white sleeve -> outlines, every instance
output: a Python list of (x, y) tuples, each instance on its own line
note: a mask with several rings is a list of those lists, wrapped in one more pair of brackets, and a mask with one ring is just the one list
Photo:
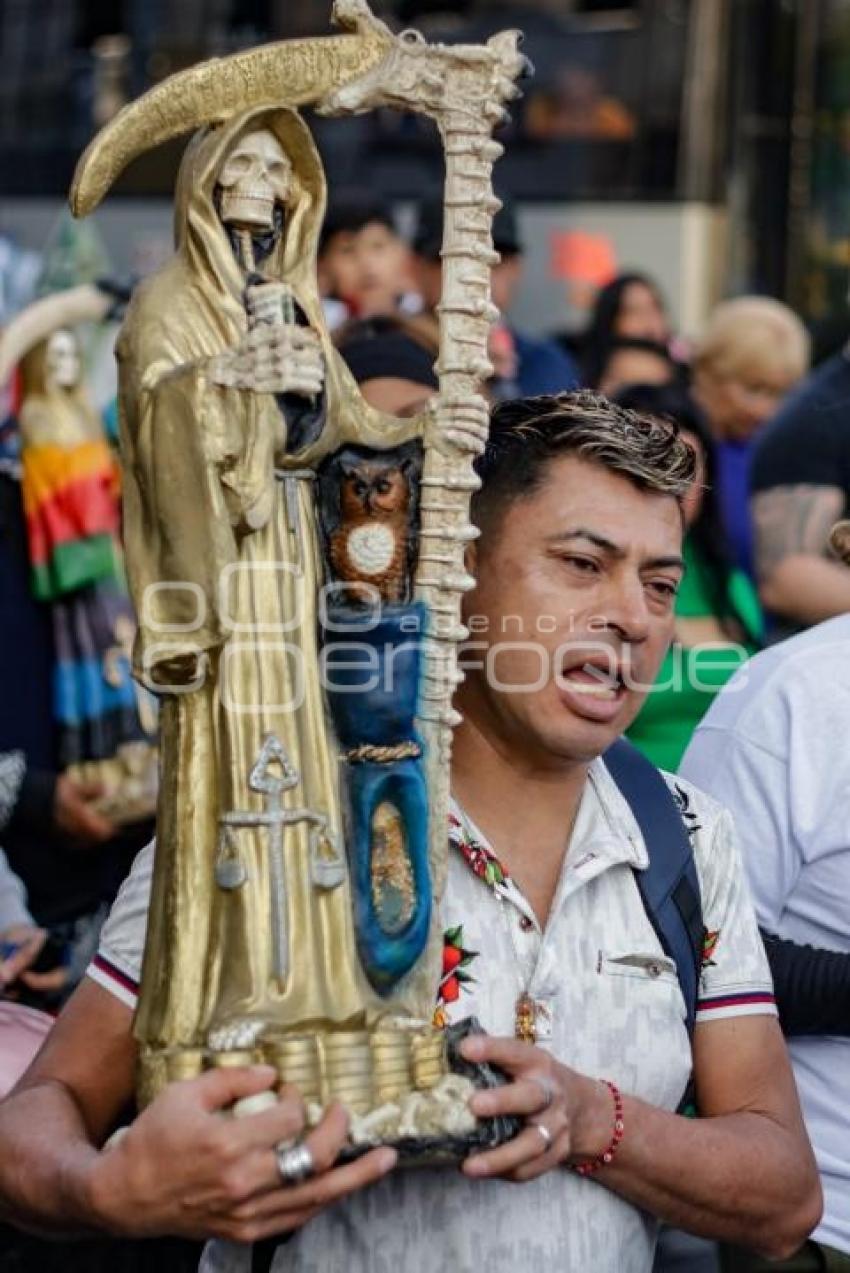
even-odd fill
[(755, 915), (738, 849), (732, 817), (725, 809), (717, 820), (710, 838), (694, 848), (702, 892), (704, 940), (696, 1017), (697, 1025), (734, 1016), (777, 1015), (772, 978)]
[(800, 855), (795, 846), (791, 825), (789, 772), (785, 758), (753, 740), (728, 729), (702, 726), (697, 731), (683, 759), (680, 772), (732, 812), (745, 870), (759, 923), (768, 931), (777, 931), (787, 899), (794, 889), (802, 866)]
[(151, 841), (137, 856), (130, 872), (122, 885), (101, 933), (98, 951), (87, 970), (87, 976), (135, 1010), (140, 980), (150, 900), (155, 842)]

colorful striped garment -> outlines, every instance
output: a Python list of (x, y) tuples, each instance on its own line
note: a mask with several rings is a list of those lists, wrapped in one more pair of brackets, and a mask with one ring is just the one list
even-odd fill
[(119, 469), (105, 440), (90, 440), (69, 448), (53, 444), (25, 445), (22, 452), (22, 489), (32, 565), (33, 597), (49, 602), (85, 586), (109, 580), (119, 583), (122, 577), (116, 546), (119, 523)]
[(64, 446), (52, 441), (24, 443), (21, 452), (22, 492), (30, 552), (33, 597), (51, 606), (55, 654), (53, 700), (58, 732), (58, 754), (61, 767), (111, 758), (123, 744), (145, 738), (139, 722), (129, 658), (134, 622), (123, 574), (118, 537), (120, 521), (120, 468), (104, 436)]

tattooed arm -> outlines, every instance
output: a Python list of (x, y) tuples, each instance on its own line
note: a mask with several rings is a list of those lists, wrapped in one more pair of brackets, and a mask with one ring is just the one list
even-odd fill
[(809, 626), (850, 610), (850, 572), (829, 555), (829, 531), (844, 512), (844, 495), (840, 488), (824, 485), (800, 484), (780, 486), (754, 494), (752, 501), (757, 573), (761, 600), (767, 609), (797, 624)]

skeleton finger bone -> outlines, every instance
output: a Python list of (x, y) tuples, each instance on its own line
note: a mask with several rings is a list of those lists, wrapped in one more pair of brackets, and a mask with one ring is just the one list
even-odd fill
[(476, 455), (483, 454), (486, 446), (486, 438), (472, 432), (468, 432), (455, 429), (447, 429), (444, 436), (460, 449)]

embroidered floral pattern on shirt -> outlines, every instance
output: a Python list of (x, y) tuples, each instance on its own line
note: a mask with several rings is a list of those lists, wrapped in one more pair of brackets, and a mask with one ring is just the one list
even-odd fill
[(466, 949), (463, 944), (463, 926), (459, 925), (445, 930), (442, 969), (442, 975), (438, 991), (438, 1002), (434, 1017), (434, 1026), (441, 1029), (445, 1027), (448, 1021), (445, 1005), (455, 1002), (461, 994), (475, 979), (468, 971), (469, 966), (478, 956), (479, 952)]
[(701, 831), (702, 827), (698, 820), (698, 816), (692, 806), (690, 793), (677, 783), (673, 785), (672, 792), (689, 837), (692, 841), (697, 833)]
[(706, 928), (704, 930), (702, 951), (700, 967), (701, 971), (708, 967), (716, 966), (716, 962), (713, 957), (715, 953), (720, 937), (720, 930), (710, 930)]
[(455, 814), (449, 813), (449, 842), (460, 851), (475, 875), (492, 887), (506, 884), (511, 877), (490, 849), (473, 839)]

